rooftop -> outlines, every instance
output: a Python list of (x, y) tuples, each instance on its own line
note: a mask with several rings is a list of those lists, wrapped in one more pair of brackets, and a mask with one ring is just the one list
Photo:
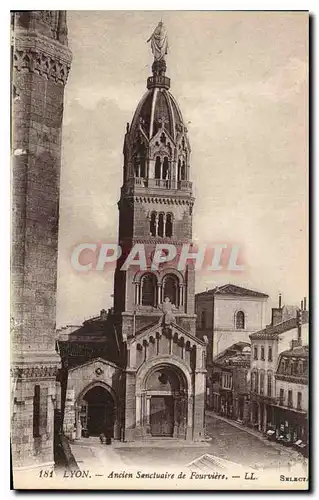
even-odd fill
[(303, 358), (308, 358), (309, 356), (309, 349), (308, 345), (304, 345), (306, 346), (298, 346), (292, 349), (284, 351), (281, 354), (282, 357), (286, 357)]
[(264, 298), (268, 298), (268, 295), (264, 293), (249, 289), (232, 284), (226, 284), (221, 286), (217, 286), (204, 292), (197, 293), (195, 297), (205, 296), (224, 295), (228, 295), (248, 297)]
[[(267, 325), (265, 328), (250, 335), (250, 338), (254, 340), (267, 338), (270, 339), (275, 339), (279, 335), (293, 329), (297, 328), (298, 324), (297, 316), (282, 322), (275, 325)], [(305, 324), (309, 322), (309, 311), (302, 311), (302, 324)]]
[(227, 348), (219, 354), (216, 358), (214, 363), (220, 365), (230, 365), (235, 364), (250, 363), (251, 349), (251, 343), (241, 341), (241, 342), (236, 343)]

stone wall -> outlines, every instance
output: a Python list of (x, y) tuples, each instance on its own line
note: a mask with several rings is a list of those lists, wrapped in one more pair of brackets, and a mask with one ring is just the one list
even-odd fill
[[(54, 430), (55, 381), (56, 380), (47, 380), (21, 379), (15, 383), (13, 394), (11, 418), (11, 425), (12, 429), (11, 438), (12, 452), (15, 467), (36, 467), (42, 464), (52, 465), (53, 460), (52, 449)], [(39, 430), (38, 435), (35, 435), (33, 425), (34, 411), (33, 407), (34, 399), (34, 391), (36, 385), (40, 385), (40, 401)]]
[(97, 385), (99, 385), (107, 390), (112, 397), (115, 407), (115, 420), (114, 437), (119, 440), (124, 421), (124, 405), (125, 383), (125, 376), (122, 369), (110, 362), (100, 358), (98, 358), (69, 370), (68, 375), (64, 414), (63, 427), (64, 432), (68, 437), (72, 438), (72, 434), (76, 421), (76, 413), (77, 409), (81, 404), (83, 398), (88, 391)]
[[(57, 258), (61, 148), (61, 135), (64, 89), (71, 63), (71, 54), (67, 46), (66, 31), (66, 15), (64, 11), (19, 11), (12, 14), (12, 230), (12, 307), (11, 311), (12, 331), (11, 338), (12, 350), (12, 452), (14, 467), (34, 466), (42, 463), (53, 464), (53, 453), (55, 382), (59, 359), (55, 350)], [(33, 435), (34, 386), (40, 387), (40, 432), (38, 437)]]

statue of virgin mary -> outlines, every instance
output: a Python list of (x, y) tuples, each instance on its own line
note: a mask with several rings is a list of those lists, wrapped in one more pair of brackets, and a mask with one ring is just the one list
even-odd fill
[(157, 61), (164, 59), (165, 55), (167, 54), (168, 46), (168, 41), (166, 29), (162, 21), (160, 21), (151, 36), (147, 41), (147, 43), (151, 41), (151, 46), (152, 52), (154, 56), (154, 60)]

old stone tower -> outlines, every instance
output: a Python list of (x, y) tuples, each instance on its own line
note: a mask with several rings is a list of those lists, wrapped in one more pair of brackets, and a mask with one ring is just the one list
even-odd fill
[(14, 470), (53, 465), (54, 411), (56, 396), (56, 376), (60, 361), (55, 349), (56, 323), (56, 299), (59, 192), (61, 154), (61, 129), (62, 125), (64, 90), (71, 64), (71, 54), (67, 44), (67, 24), (65, 11), (22, 11), (11, 14), (12, 41), (12, 238), (12, 313), (11, 355), (12, 377), (11, 434), (13, 464)]
[[(192, 210), (194, 202), (190, 177), (190, 146), (184, 121), (179, 106), (170, 92), (170, 80), (166, 75), (165, 53), (161, 52), (165, 39), (158, 44), (165, 28), (160, 22), (152, 37), (152, 47), (154, 58), (152, 69), (153, 75), (147, 79), (147, 90), (138, 105), (131, 124), (127, 126), (124, 143), (123, 183), (119, 204), (119, 243), (123, 251), (116, 270), (114, 288), (114, 311), (117, 331), (121, 332), (125, 347), (126, 365), (125, 439), (130, 440), (158, 436), (169, 436), (186, 439), (201, 439), (203, 434), (205, 378), (205, 344), (195, 336), (194, 291), (195, 281), (194, 270), (191, 264), (179, 270), (176, 261), (164, 264), (157, 270), (152, 270), (151, 261), (157, 244), (166, 243), (174, 245), (179, 256), (183, 243), (190, 244), (192, 236)], [(132, 265), (126, 270), (120, 269), (128, 253), (137, 244), (145, 249), (147, 269)], [(163, 306), (164, 301), (169, 304), (172, 320), (167, 325), (162, 317), (168, 304)]]

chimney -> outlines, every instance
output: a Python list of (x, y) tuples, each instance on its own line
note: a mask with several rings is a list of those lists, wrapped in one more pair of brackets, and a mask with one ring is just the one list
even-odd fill
[(282, 299), (282, 295), (283, 294), (279, 293), (278, 307), (276, 308), (272, 308), (272, 316), (271, 325), (274, 326), (282, 322), (283, 320), (283, 316)]
[(271, 325), (274, 326), (282, 322), (283, 320), (283, 308), (279, 307), (281, 308), (272, 308), (272, 316)]
[(302, 320), (302, 310), (298, 310), (297, 313), (297, 333), (298, 345), (301, 345), (301, 338)]
[(282, 308), (272, 308), (272, 319), (271, 323), (273, 327), (274, 326), (282, 322)]
[(307, 309), (307, 299), (308, 298), (304, 297), (304, 302), (303, 300), (304, 304), (304, 309), (302, 309), (306, 311)]
[(302, 311), (304, 307), (303, 303), (303, 300), (301, 300), (300, 310), (301, 309)]

